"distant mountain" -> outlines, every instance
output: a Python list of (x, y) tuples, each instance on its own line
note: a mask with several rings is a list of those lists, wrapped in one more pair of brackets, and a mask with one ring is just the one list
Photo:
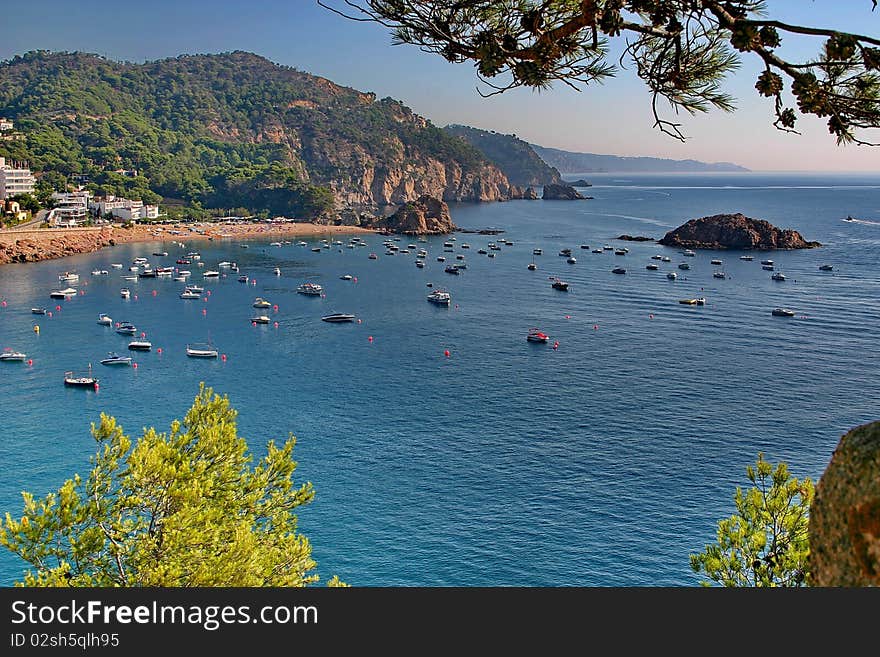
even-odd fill
[(572, 152), (530, 144), (535, 152), (549, 165), (564, 173), (609, 172), (635, 173), (640, 172), (745, 172), (749, 169), (727, 162), (707, 163), (695, 160), (677, 160), (647, 157), (625, 157), (587, 153)]
[(561, 184), (562, 180), (559, 171), (547, 164), (535, 151), (530, 144), (513, 135), (508, 135), (461, 125), (446, 125), (444, 131), (463, 139), (477, 149), (506, 175), (511, 184), (524, 188), (530, 186), (538, 188), (546, 184)]
[(243, 207), (291, 216), (331, 219), (334, 214), (349, 207), (365, 209), (413, 200), (425, 194), (451, 201), (488, 201), (509, 198), (510, 186), (505, 176), (474, 147), (435, 126), (393, 98), (382, 99), (270, 61), (249, 52), (183, 56), (138, 64), (113, 61), (93, 54), (35, 51), (0, 62), (0, 116), (11, 118), (24, 137), (20, 140), (0, 141), (0, 156), (29, 162), (45, 184), (58, 188), (70, 182), (86, 181), (95, 191), (150, 199), (159, 195), (217, 208)]

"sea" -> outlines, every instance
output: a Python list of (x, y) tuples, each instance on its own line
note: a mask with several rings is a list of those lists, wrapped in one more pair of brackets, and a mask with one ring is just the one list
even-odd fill
[[(85, 475), (96, 446), (88, 430), (103, 412), (114, 416), (133, 437), (183, 417), (204, 381), (239, 411), (238, 427), (257, 457), (268, 442), (296, 435), (296, 481), (312, 481), (317, 497), (298, 511), (300, 530), (311, 540), (321, 579), (336, 575), (355, 586), (694, 586), (701, 579), (689, 569), (689, 556), (714, 541), (718, 521), (733, 514), (735, 488), (748, 486), (745, 470), (758, 457), (787, 462), (794, 476), (820, 478), (843, 432), (878, 418), (880, 397), (880, 174), (587, 174), (590, 200), (452, 204), (451, 213), (461, 231), (450, 236), (400, 237), (396, 255), (387, 255), (382, 236), (365, 235), (366, 245), (349, 249), (347, 235), (326, 249), (316, 237), (273, 246), (269, 240), (224, 240), (126, 244), (64, 259), (0, 267), (0, 347), (26, 352), (27, 362), (1, 362), (0, 513), (21, 514), (21, 491), (43, 496), (77, 473)], [(691, 218), (734, 212), (797, 230), (822, 248), (754, 254), (754, 261), (740, 260), (741, 251), (698, 251), (693, 258), (653, 242), (620, 242), (621, 233), (656, 238)], [(180, 300), (183, 283), (163, 278), (124, 280), (133, 259), (141, 256), (156, 265), (184, 266), (206, 290), (199, 300)], [(151, 352), (127, 352), (129, 338), (97, 323), (99, 312), (133, 324), (153, 346)], [(0, 553), (0, 586), (20, 580), (25, 563), (6, 551)], [(65, 270), (79, 273), (78, 294), (62, 301), (48, 297)], [(98, 390), (65, 387), (64, 372), (89, 369), (100, 379)], [(224, 356), (215, 360), (187, 359), (186, 344), (210, 342)], [(98, 363), (109, 351), (132, 356), (137, 367), (110, 368)], [(252, 324), (257, 296), (271, 301), (269, 324)], [(236, 262), (247, 283), (226, 268), (217, 280), (201, 276), (222, 261)], [(452, 294), (449, 308), (431, 304), (425, 297), (438, 287)], [(322, 297), (298, 295), (297, 287), (308, 280), (324, 287)], [(326, 323), (320, 317), (337, 311), (356, 315), (352, 323)], [(787, 280), (775, 282), (759, 262), (768, 257)], [(174, 264), (189, 251), (200, 251), (203, 266)], [(526, 342), (533, 327), (549, 335), (548, 343)], [(416, 268), (416, 248), (428, 249), (425, 268)], [(550, 287), (556, 276), (570, 284), (567, 293)], [(444, 272), (447, 264), (467, 264), (457, 276)], [(772, 316), (777, 306), (794, 310), (794, 317)], [(678, 300), (700, 297), (706, 305), (682, 305)], [(558, 255), (568, 247), (577, 262)]]

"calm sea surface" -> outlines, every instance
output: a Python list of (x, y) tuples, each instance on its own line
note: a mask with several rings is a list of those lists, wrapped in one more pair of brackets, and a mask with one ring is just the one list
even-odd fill
[[(20, 514), (22, 489), (43, 495), (75, 472), (86, 474), (94, 445), (87, 429), (105, 410), (133, 434), (183, 416), (203, 381), (229, 396), (239, 415), (239, 430), (258, 455), (268, 439), (297, 435), (297, 478), (314, 482), (317, 499), (298, 513), (324, 577), (336, 574), (353, 585), (694, 585), (687, 556), (713, 540), (717, 520), (732, 513), (734, 488), (747, 483), (744, 470), (762, 450), (770, 460), (785, 459), (797, 476), (820, 477), (843, 431), (878, 417), (880, 397), (880, 175), (590, 175), (594, 200), (574, 202), (521, 201), (452, 207), (455, 222), (467, 229), (498, 228), (514, 246), (502, 245), (495, 258), (476, 253), (497, 237), (458, 233), (452, 253), (443, 253), (444, 237), (400, 240), (429, 249), (425, 269), (415, 268), (415, 254), (387, 256), (379, 236), (367, 236), (368, 247), (310, 250), (319, 244), (272, 246), (266, 240), (125, 245), (63, 260), (0, 267), (0, 346), (25, 351), (34, 364), (0, 363), (2, 422), (0, 430), (0, 511)], [(686, 259), (675, 249), (613, 239), (623, 233), (657, 236), (690, 218), (735, 211), (797, 230), (824, 248), (756, 255), (753, 262), (740, 261), (741, 252), (703, 252)], [(205, 267), (186, 266), (210, 294), (207, 301), (178, 299), (184, 284), (167, 279), (122, 280), (135, 256), (170, 266), (188, 250), (200, 250)], [(97, 364), (109, 350), (127, 354), (128, 339), (95, 322), (100, 312), (134, 323), (154, 345), (151, 353), (132, 354), (139, 367), (114, 369)], [(100, 379), (100, 391), (64, 388), (62, 374), (90, 364)], [(47, 296), (65, 269), (80, 273), (79, 296), (59, 301)], [(235, 274), (204, 283), (200, 272), (234, 260), (257, 285), (239, 283)], [(212, 340), (227, 361), (188, 360), (184, 345)], [(0, 555), (0, 584), (11, 585), (25, 565), (5, 552)], [(251, 325), (256, 295), (278, 305), (269, 325)], [(428, 282), (451, 291), (453, 304), (448, 309), (427, 303)], [(327, 297), (305, 297), (294, 290), (305, 280), (323, 284)], [(330, 312), (354, 313), (362, 322), (330, 325), (319, 319)], [(775, 283), (758, 261), (771, 257), (788, 280)], [(531, 326), (552, 336), (546, 345), (525, 342)], [(456, 277), (443, 271), (460, 254), (469, 267)], [(590, 251), (605, 244), (630, 248), (625, 256)], [(704, 307), (680, 306), (678, 298), (706, 296)], [(571, 283), (567, 294), (550, 288), (554, 274)], [(770, 316), (777, 305), (797, 311), (793, 319)], [(45, 306), (54, 316), (31, 315), (32, 306)], [(576, 265), (556, 254), (571, 247)], [(671, 263), (650, 260), (653, 254), (669, 255)], [(133, 289), (130, 300), (120, 298), (123, 285)]]

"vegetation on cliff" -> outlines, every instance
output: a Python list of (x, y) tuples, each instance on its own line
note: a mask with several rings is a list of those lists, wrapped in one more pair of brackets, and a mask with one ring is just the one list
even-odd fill
[(159, 195), (213, 207), (241, 206), (312, 219), (326, 213), (335, 205), (400, 203), (425, 193), (452, 200), (493, 200), (508, 193), (505, 177), (470, 145), (436, 127), (394, 99), (377, 100), (373, 94), (359, 92), (245, 52), (185, 56), (140, 64), (115, 62), (93, 54), (38, 51), (0, 63), (0, 113), (15, 120), (25, 139), (0, 142), (0, 156), (29, 162), (32, 169), (43, 174), (42, 187), (61, 189), (68, 183), (86, 180), (93, 190), (156, 201)]

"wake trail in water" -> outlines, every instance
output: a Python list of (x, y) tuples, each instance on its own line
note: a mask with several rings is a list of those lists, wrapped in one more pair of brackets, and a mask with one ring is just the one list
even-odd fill
[(665, 223), (654, 219), (643, 217), (628, 215), (593, 212), (587, 212), (583, 214), (599, 216), (621, 218), (642, 222), (663, 227), (671, 227), (672, 224)]

